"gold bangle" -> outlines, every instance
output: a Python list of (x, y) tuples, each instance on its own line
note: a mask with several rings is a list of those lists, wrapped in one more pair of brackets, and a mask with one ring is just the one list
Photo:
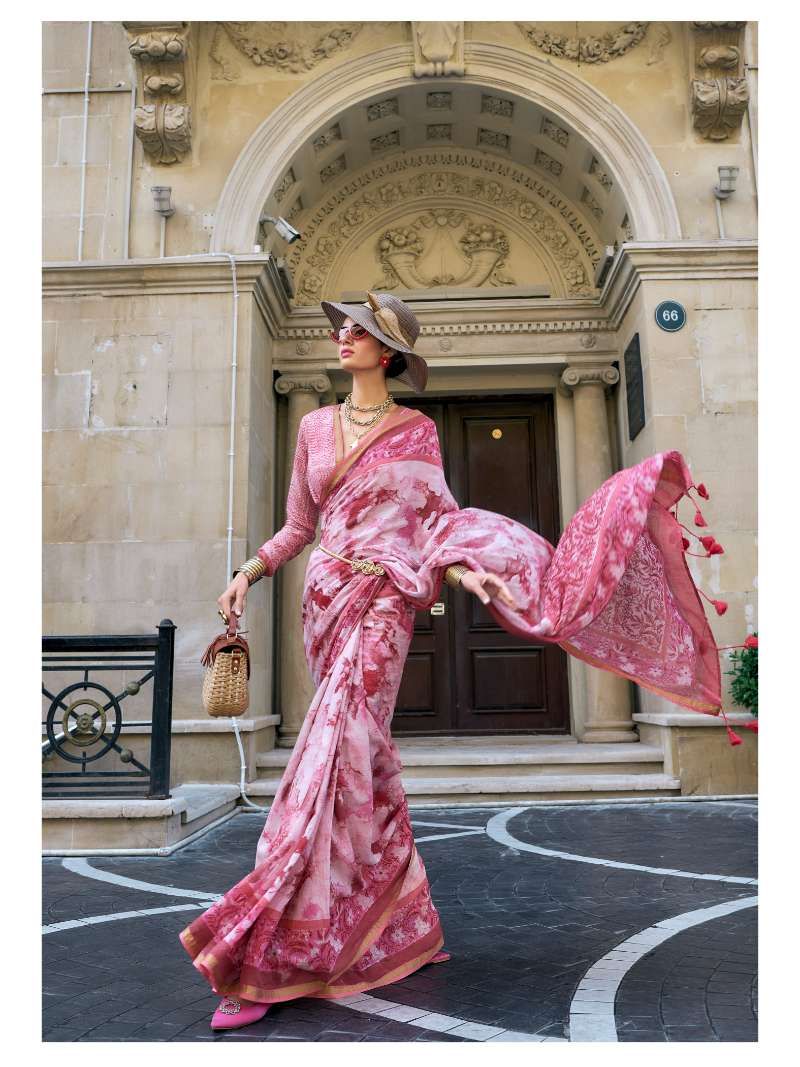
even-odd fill
[(462, 577), (470, 568), (462, 564), (452, 564), (446, 570), (444, 576), (446, 582), (453, 587), (460, 586)]
[(239, 573), (245, 573), (250, 586), (263, 577), (266, 572), (266, 567), (263, 561), (260, 557), (256, 556), (245, 561), (238, 569), (234, 571), (234, 577)]

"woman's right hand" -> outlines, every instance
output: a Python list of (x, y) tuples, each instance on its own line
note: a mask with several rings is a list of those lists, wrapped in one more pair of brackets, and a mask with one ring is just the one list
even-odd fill
[(241, 616), (245, 609), (246, 598), (249, 587), (249, 582), (246, 574), (239, 572), (218, 599), (218, 606), (229, 620), (232, 610), (237, 618)]

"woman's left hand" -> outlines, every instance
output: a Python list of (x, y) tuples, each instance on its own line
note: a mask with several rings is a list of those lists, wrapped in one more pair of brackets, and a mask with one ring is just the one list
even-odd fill
[(489, 572), (477, 572), (469, 570), (462, 575), (460, 583), (464, 588), (478, 596), (482, 603), (487, 604), (491, 598), (497, 596), (503, 603), (512, 608), (517, 608), (518, 606), (506, 583), (496, 574)]

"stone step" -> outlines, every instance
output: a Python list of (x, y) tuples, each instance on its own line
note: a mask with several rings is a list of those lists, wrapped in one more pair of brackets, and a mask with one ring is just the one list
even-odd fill
[[(419, 779), (442, 778), (481, 780), (488, 775), (494, 778), (534, 775), (557, 775), (566, 772), (577, 775), (602, 774), (646, 774), (663, 769), (663, 754), (660, 747), (639, 742), (625, 743), (580, 743), (572, 739), (544, 739), (525, 737), (511, 742), (507, 739), (488, 738), (407, 739), (397, 743), (403, 770), (403, 782)], [(284, 771), (291, 753), (290, 749), (273, 749), (256, 756), (257, 780), (270, 780)]]
[[(423, 778), (402, 776), (403, 784), (410, 804), (467, 804), (474, 805), (486, 802), (515, 802), (530, 799), (572, 799), (589, 794), (594, 798), (636, 796), (680, 795), (680, 779), (663, 773), (614, 773), (522, 774), (496, 776), (471, 774), (467, 777), (440, 776)], [(251, 781), (246, 787), (249, 797), (273, 798), (280, 782), (280, 774)]]

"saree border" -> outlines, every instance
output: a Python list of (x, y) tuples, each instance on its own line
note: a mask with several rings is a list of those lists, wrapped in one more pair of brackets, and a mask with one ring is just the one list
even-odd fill
[[(319, 507), (323, 508), (331, 493), (354, 464), (370, 446), (388, 434), (417, 420), (423, 420), (426, 416), (422, 412), (400, 406), (399, 412), (391, 413), (377, 426), (372, 430), (365, 434), (358, 446), (348, 454), (343, 456), (339, 459), (323, 485), (320, 496)], [(334, 412), (334, 418), (338, 419), (338, 412)], [(404, 413), (410, 411), (410, 416)]]
[[(238, 977), (231, 981), (225, 977), (234, 964), (224, 953), (224, 936), (215, 935), (200, 916), (178, 936), (183, 946), (192, 959), (194, 967), (207, 978), (215, 992), (222, 994), (231, 993), (253, 1000), (272, 1002), (306, 996), (348, 995), (345, 991), (336, 987), (336, 983), (348, 974), (369, 945), (378, 938), (394, 913), (417, 897), (426, 887), (425, 879), (403, 895), (402, 888), (417, 853), (416, 844), (412, 842), (407, 862), (395, 875), (378, 898), (364, 914), (343, 945), (335, 969), (323, 978), (307, 979), (307, 973), (295, 967), (295, 983), (290, 979), (270, 988), (258, 982), (258, 975), (269, 974), (252, 965), (242, 964)], [(419, 941), (391, 957), (392, 961), (404, 962), (405, 954), (418, 949)], [(435, 932), (441, 938), (431, 954), (444, 944), (439, 920), (421, 942)], [(369, 979), (354, 992), (372, 986), (380, 975)], [(214, 942), (221, 942), (222, 953), (214, 948)], [(274, 909), (266, 908), (263, 913), (274, 913)], [(301, 974), (305, 981), (296, 981)], [(210, 935), (203, 941), (204, 934)]]

